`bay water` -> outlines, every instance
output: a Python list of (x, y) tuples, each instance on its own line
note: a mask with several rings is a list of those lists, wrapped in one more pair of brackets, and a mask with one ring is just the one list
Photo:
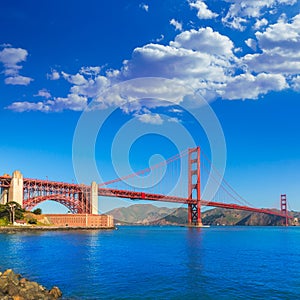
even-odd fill
[(117, 230), (24, 232), (11, 234), (0, 233), (0, 271), (10, 268), (30, 280), (36, 281), (48, 288), (56, 285), (63, 291), (63, 299), (261, 299), (300, 299), (300, 227), (219, 227), (201, 228), (142, 226), (120, 226)]

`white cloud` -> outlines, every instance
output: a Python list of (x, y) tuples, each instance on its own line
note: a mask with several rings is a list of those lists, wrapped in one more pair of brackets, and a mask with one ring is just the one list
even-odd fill
[(269, 25), (265, 30), (256, 32), (256, 36), (259, 46), (262, 51), (262, 53), (249, 54), (242, 58), (243, 63), (248, 66), (249, 70), (257, 72), (265, 72), (294, 75), (300, 73), (300, 14), (297, 14), (290, 22), (281, 18), (277, 23)]
[(181, 31), (182, 31), (182, 23), (179, 23), (181, 22), (174, 20), (176, 19), (171, 19), (170, 22), (170, 24), (174, 26), (176, 30)]
[(25, 77), (20, 75), (15, 75), (17, 76), (9, 77), (5, 78), (5, 83), (9, 85), (25, 85), (25, 86), (29, 85), (32, 80), (33, 82), (33, 79), (29, 77)]
[(25, 101), (23, 102), (15, 102), (13, 103), (9, 106), (6, 108), (17, 112), (36, 111), (46, 112), (49, 111), (49, 107), (42, 102), (36, 102), (38, 103)]
[[(0, 53), (0, 62), (4, 63), (5, 71), (4, 70), (5, 74), (7, 70), (9, 72), (14, 72), (16, 75), (18, 72), (18, 70), (22, 68), (19, 64), (20, 63), (26, 61), (27, 56), (28, 54), (27, 50), (20, 48), (4, 48)], [(10, 76), (13, 73), (9, 73)]]
[(87, 106), (87, 98), (73, 94), (70, 94), (66, 97), (57, 97), (52, 100), (48, 100), (43, 102), (26, 102), (28, 101), (22, 102), (15, 102), (6, 108), (18, 112), (32, 111), (51, 112), (58, 112), (62, 111), (66, 109), (76, 111), (80, 111), (84, 110)]
[(268, 20), (265, 18), (261, 18), (263, 19), (259, 19), (255, 22), (254, 27), (255, 30), (260, 29), (260, 28), (265, 26), (268, 25)]
[(86, 79), (83, 81), (81, 81), (85, 83), (81, 83), (80, 79), (77, 83), (79, 84), (74, 84), (71, 88), (70, 90), (72, 94), (82, 95), (90, 98), (94, 98), (95, 97), (102, 91), (110, 85), (110, 81), (107, 77), (98, 75), (95, 79)]
[[(209, 27), (188, 30), (180, 33), (167, 45), (156, 43), (150, 43), (134, 49), (131, 58), (123, 61), (123, 65), (119, 70), (113, 69), (104, 71), (102, 67), (83, 67), (74, 74), (52, 70), (51, 79), (57, 72), (56, 79), (60, 77), (70, 83), (70, 89), (67, 96), (54, 98), (45, 96), (48, 91), (44, 91), (44, 102), (32, 103), (25, 101), (23, 107), (20, 102), (13, 103), (9, 108), (18, 111), (36, 110), (45, 111), (60, 111), (68, 109), (78, 111), (85, 109), (88, 103), (93, 101), (93, 109), (103, 109), (110, 106), (119, 107), (126, 113), (133, 113), (142, 122), (161, 124), (164, 119), (150, 111), (154, 108), (179, 104), (189, 98), (197, 106), (194, 98), (187, 96), (191, 88), (197, 91), (208, 101), (221, 97), (225, 99), (256, 99), (271, 91), (280, 91), (290, 86), (299, 91), (300, 79), (296, 76), (300, 75), (300, 14), (289, 21), (282, 17), (274, 24), (269, 25), (260, 18), (260, 23), (256, 22), (258, 30), (253, 37), (246, 38), (245, 43), (255, 51), (261, 50), (255, 53), (236, 57), (239, 48), (235, 48), (234, 44), (230, 38)], [(116, 83), (141, 77), (157, 77), (166, 78), (172, 81), (157, 86), (149, 79), (137, 86), (131, 85), (127, 81), (125, 86), (111, 87)], [(235, 19), (237, 27), (245, 24), (239, 19)], [(255, 15), (250, 9), (248, 14), (244, 16), (246, 23), (249, 15)], [(235, 3), (241, 5), (242, 0)], [(233, 14), (235, 18), (239, 17)]]
[(124, 64), (124, 74), (127, 78), (147, 76), (158, 76), (171, 79), (174, 78), (182, 79), (195, 78), (199, 81), (220, 81), (224, 80), (224, 68), (230, 66), (230, 63), (226, 60), (220, 57), (203, 52), (182, 48), (177, 48), (170, 46), (165, 46), (157, 44), (149, 44), (142, 47), (136, 48), (133, 53), (132, 59)]
[[(222, 20), (224, 24), (228, 26), (241, 31), (245, 30), (245, 26), (249, 19), (258, 19), (267, 12), (271, 13), (272, 9), (276, 8), (280, 5), (291, 5), (295, 4), (298, 0), (261, 0), (257, 1), (253, 0), (236, 0), (231, 4), (226, 16)], [(265, 22), (261, 23), (257, 21), (255, 26), (263, 26)], [(227, 2), (233, 2), (230, 0), (223, 0)]]
[(144, 3), (143, 3), (139, 5), (139, 7), (147, 12), (149, 11), (149, 5)]
[(4, 48), (1, 52), (0, 50), (0, 62), (2, 62), (4, 66), (4, 75), (8, 78), (5, 78), (5, 83), (11, 85), (28, 85), (33, 80), (32, 78), (19, 75), (19, 72), (22, 68), (23, 67), (19, 64), (25, 61), (28, 55), (28, 54), (27, 50), (20, 48), (12, 48), (10, 44), (5, 44), (1, 46), (5, 46), (8, 48)]
[(245, 42), (248, 47), (255, 51), (256, 51), (257, 47), (257, 43), (254, 39), (250, 38), (245, 41)]
[(163, 39), (164, 41), (164, 37), (165, 38), (163, 34), (161, 34), (161, 36), (154, 41), (157, 42), (157, 43), (162, 41)]
[(42, 97), (47, 99), (51, 98), (51, 94), (45, 89), (41, 89), (41, 91), (40, 89), (36, 95), (33, 96)]
[(240, 31), (244, 31), (246, 28), (247, 20), (245, 18), (239, 17), (229, 17), (227, 14), (226, 17), (222, 18), (222, 20), (223, 24), (232, 28)]
[(180, 120), (179, 119), (175, 117), (170, 117), (172, 118), (168, 118), (167, 121), (169, 122), (176, 123), (180, 123)]
[(182, 109), (173, 108), (169, 110), (172, 114), (173, 113), (180, 114), (184, 112)]
[(160, 115), (152, 113), (143, 114), (137, 115), (136, 114), (137, 119), (143, 123), (147, 123), (155, 125), (159, 125), (163, 124), (163, 120), (160, 116)]
[[(37, 111), (48, 112), (52, 111), (56, 112), (66, 110), (80, 111), (86, 109), (89, 99), (94, 99), (104, 90), (110, 85), (110, 79), (104, 76), (98, 75), (100, 71), (100, 67), (84, 67), (79, 70), (79, 73), (73, 75), (61, 72), (63, 78), (71, 84), (70, 93), (65, 97), (56, 97), (51, 100), (51, 94), (45, 89), (40, 90), (36, 96), (47, 98), (44, 102), (33, 103), (35, 102), (15, 102), (7, 108), (20, 112), (32, 110)], [(51, 76), (59, 72), (53, 70)], [(117, 71), (115, 74), (119, 74)]]
[(189, 4), (191, 8), (194, 8), (198, 10), (197, 15), (198, 18), (201, 19), (210, 19), (215, 18), (219, 15), (209, 10), (207, 5), (204, 1), (200, 0), (193, 0), (189, 1)]
[(84, 110), (87, 106), (87, 97), (82, 96), (75, 94), (70, 94), (66, 97), (58, 97), (53, 100), (55, 101), (48, 101), (49, 106), (52, 106), (52, 110), (58, 111), (67, 110), (65, 109), (76, 111), (80, 111)]
[(87, 67), (82, 67), (79, 72), (81, 74), (82, 74), (90, 76), (97, 76), (99, 73), (100, 75), (101, 67), (97, 66), (89, 66)]
[(234, 77), (229, 81), (224, 89), (221, 94), (223, 99), (228, 99), (232, 100), (237, 99), (257, 99), (261, 95), (268, 93), (270, 91), (279, 91), (284, 89), (288, 87), (284, 76), (279, 74), (269, 74), (261, 73), (256, 76), (249, 74), (244, 74)]
[(53, 69), (50, 74), (47, 74), (47, 78), (51, 80), (56, 80), (60, 79), (60, 75), (59, 72)]
[(193, 50), (208, 54), (225, 56), (229, 57), (232, 56), (233, 42), (226, 36), (222, 35), (211, 28), (207, 27), (208, 28), (201, 28), (197, 31), (193, 29), (189, 31), (186, 31), (180, 34), (175, 37), (175, 41), (170, 43), (171, 46), (179, 48), (184, 48)]
[(293, 77), (292, 83), (292, 87), (295, 91), (300, 92), (300, 75), (296, 76), (294, 79)]
[(259, 42), (260, 46), (264, 49), (268, 51), (273, 50), (277, 52), (281, 49), (289, 49), (293, 51), (300, 52), (298, 51), (300, 43), (300, 13), (294, 17), (290, 23), (285, 20), (284, 18), (280, 18), (278, 22), (269, 26), (264, 32), (256, 32), (256, 36)]
[(244, 50), (240, 47), (236, 47), (238, 48), (234, 48), (233, 52), (235, 53), (239, 53), (243, 51)]
[(78, 73), (74, 75), (71, 75), (64, 72), (61, 72), (62, 75), (64, 79), (65, 79), (70, 83), (76, 85), (83, 85), (87, 83), (87, 81), (83, 75)]

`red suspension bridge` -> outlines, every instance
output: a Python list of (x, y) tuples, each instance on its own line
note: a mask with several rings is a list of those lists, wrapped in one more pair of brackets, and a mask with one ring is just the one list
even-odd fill
[[(288, 219), (292, 218), (288, 213), (286, 194), (280, 197), (280, 210), (257, 208), (253, 206), (239, 195), (223, 178), (203, 153), (200, 154), (200, 148), (196, 147), (184, 151), (158, 164), (134, 173), (100, 184), (94, 182), (90, 185), (67, 183), (45, 180), (24, 178), (19, 171), (15, 171), (12, 177), (8, 175), (0, 176), (0, 203), (12, 201), (18, 202), (25, 209), (30, 210), (43, 201), (52, 200), (62, 204), (75, 214), (85, 213), (90, 214), (98, 214), (98, 196), (125, 198), (136, 200), (145, 200), (178, 203), (188, 205), (188, 224), (195, 226), (202, 226), (201, 211), (201, 206), (207, 206), (241, 210), (278, 216), (282, 218), (284, 225), (288, 225)], [(209, 185), (212, 181), (216, 190), (209, 199), (205, 199), (205, 189)], [(187, 164), (182, 163), (187, 156)]]

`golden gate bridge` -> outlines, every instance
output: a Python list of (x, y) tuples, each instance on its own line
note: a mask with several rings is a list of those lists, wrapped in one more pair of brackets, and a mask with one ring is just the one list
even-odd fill
[[(74, 214), (98, 214), (98, 197), (110, 197), (125, 198), (133, 200), (168, 202), (188, 205), (188, 225), (193, 226), (202, 226), (201, 211), (202, 206), (216, 207), (228, 209), (234, 209), (272, 215), (282, 217), (283, 225), (288, 225), (288, 221), (291, 217), (288, 212), (286, 195), (280, 195), (280, 210), (254, 207), (235, 191), (211, 163), (204, 153), (200, 153), (200, 147), (188, 149), (170, 158), (150, 167), (113, 180), (98, 184), (94, 182), (90, 185), (60, 182), (28, 178), (24, 178), (19, 171), (14, 171), (13, 176), (5, 175), (0, 177), (0, 189), (1, 203), (13, 201), (18, 202), (25, 210), (30, 210), (38, 204), (48, 200), (55, 201), (65, 206)], [(205, 199), (205, 189), (210, 181), (214, 183), (216, 190), (211, 199)], [(187, 164), (182, 163), (186, 157)], [(175, 189), (173, 183), (177, 182)]]

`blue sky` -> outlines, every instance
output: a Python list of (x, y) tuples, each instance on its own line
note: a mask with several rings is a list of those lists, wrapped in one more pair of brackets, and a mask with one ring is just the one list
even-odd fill
[[(0, 104), (1, 144), (1, 173), (11, 173), (17, 168), (27, 177), (40, 178), (71, 182), (78, 179), (73, 169), (72, 146), (75, 129), (82, 113), (86, 108), (104, 114), (109, 110), (116, 110), (105, 122), (95, 144), (97, 165), (103, 178), (107, 180), (116, 177), (113, 165), (115, 161), (124, 174), (127, 170), (121, 161), (122, 153), (127, 151), (120, 142), (115, 157), (111, 156), (112, 142), (120, 129), (124, 139), (129, 137), (133, 140), (129, 159), (132, 169), (136, 171), (148, 166), (149, 157), (159, 154), (166, 158), (173, 155), (188, 142), (188, 138), (174, 141), (173, 128), (183, 128), (210, 155), (209, 141), (215, 138), (206, 136), (190, 115), (202, 107), (198, 100), (191, 95), (190, 89), (205, 99), (215, 114), (222, 128), (226, 143), (226, 164), (225, 177), (238, 192), (250, 202), (259, 207), (278, 207), (280, 194), (287, 193), (291, 209), (300, 210), (299, 193), (300, 171), (300, 124), (299, 120), (300, 62), (300, 2), (295, 0), (229, 1), (175, 0), (153, 1), (90, 1), (19, 1), (1, 1), (0, 8), (1, 43), (0, 54), (0, 78), (1, 100)], [(145, 135), (134, 142), (136, 128), (144, 129)], [(139, 88), (128, 89), (132, 80), (141, 79)], [(81, 170), (87, 177), (79, 178), (89, 184), (89, 170)], [(152, 78), (163, 78), (159, 87)], [(112, 205), (129, 205), (127, 201)], [(155, 132), (165, 132), (158, 136)], [(103, 209), (110, 208), (109, 203)]]

